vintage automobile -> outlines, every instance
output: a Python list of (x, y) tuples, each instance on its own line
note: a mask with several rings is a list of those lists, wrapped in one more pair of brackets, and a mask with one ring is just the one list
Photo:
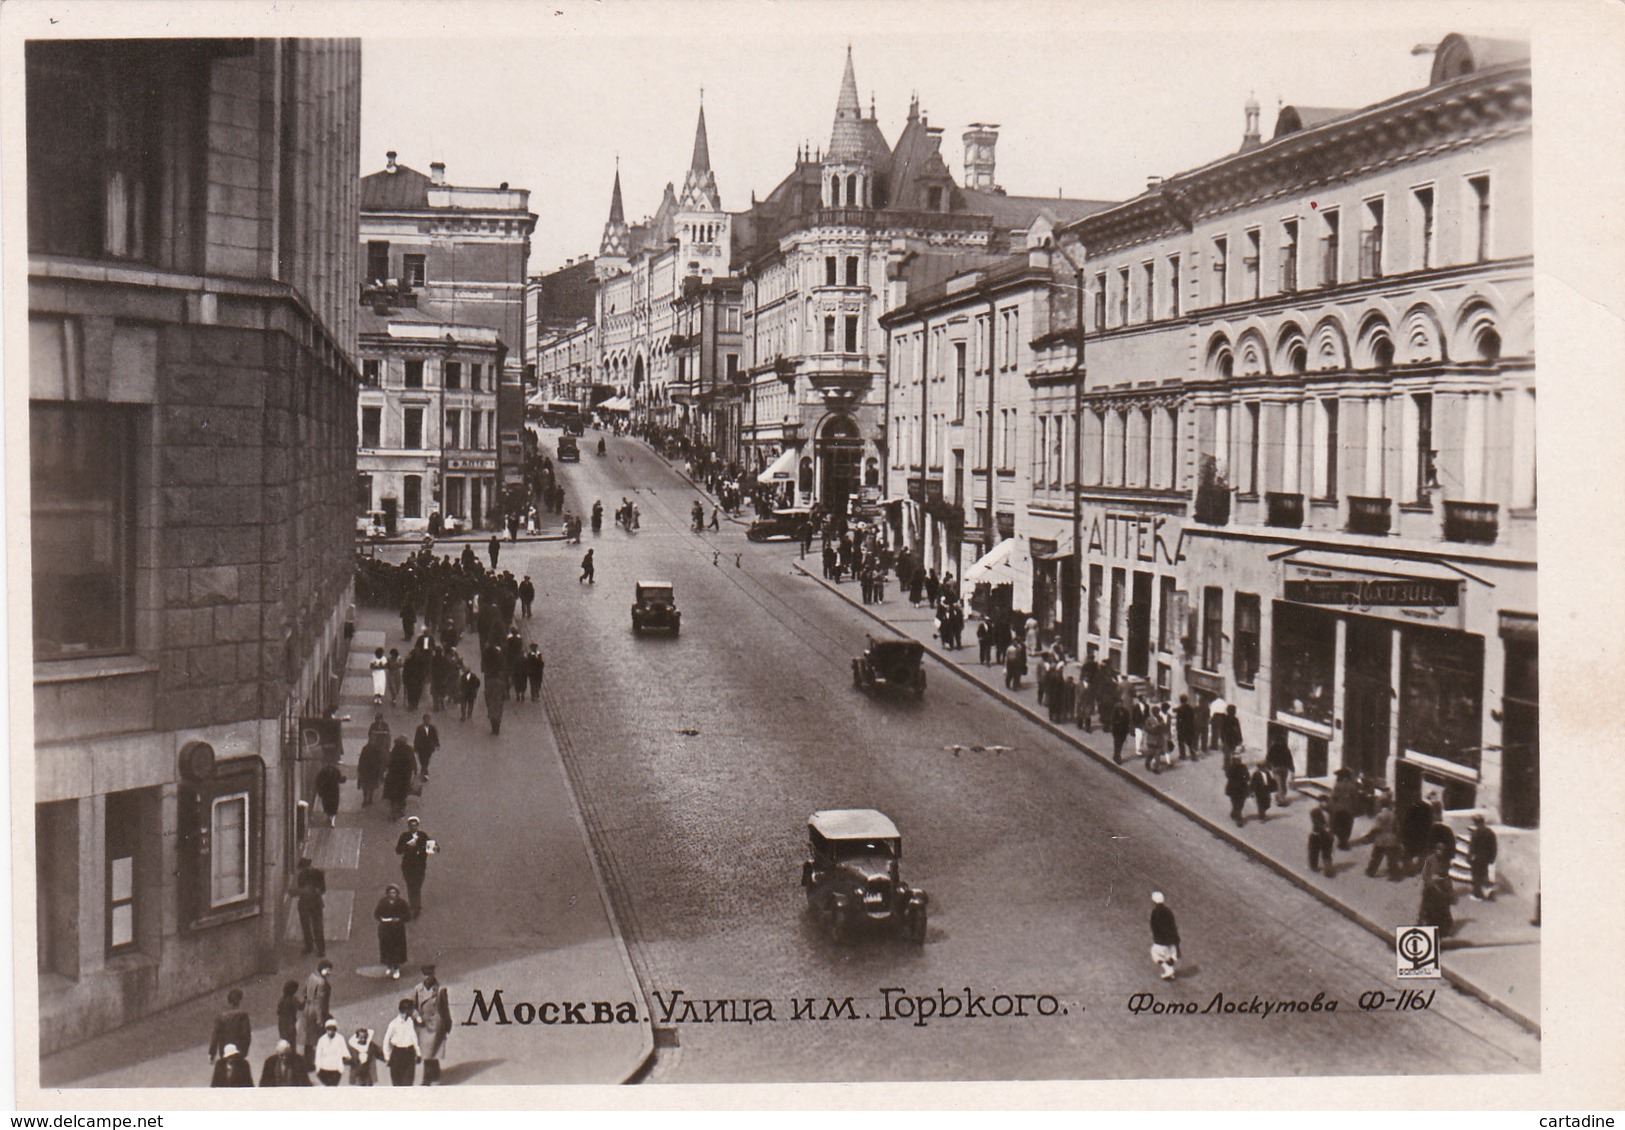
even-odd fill
[(559, 437), (557, 443), (557, 457), (560, 462), (569, 461), (579, 461), (580, 457), (578, 439), (574, 436), (567, 433)]
[(809, 858), (803, 863), (802, 880), (812, 912), (837, 943), (849, 942), (865, 927), (881, 927), (900, 931), (906, 939), (920, 945), (926, 938), (929, 899), (926, 893), (903, 882), (900, 877), (901, 835), (892, 820), (874, 809), (840, 809), (814, 812), (808, 820)]
[(775, 509), (771, 515), (754, 521), (748, 529), (746, 535), (749, 540), (760, 542), (775, 540), (800, 540), (812, 523), (811, 508), (801, 507)]
[(632, 606), (632, 625), (634, 633), (649, 630), (669, 630), (674, 636), (679, 634), (681, 614), (675, 603), (673, 586), (671, 582), (661, 581), (639, 581), (636, 586), (634, 602)]
[(925, 690), (926, 677), (923, 664), (924, 644), (915, 640), (898, 638), (877, 640), (870, 635), (865, 653), (852, 660), (853, 686), (867, 691), (880, 687), (910, 690), (916, 699), (922, 698)]

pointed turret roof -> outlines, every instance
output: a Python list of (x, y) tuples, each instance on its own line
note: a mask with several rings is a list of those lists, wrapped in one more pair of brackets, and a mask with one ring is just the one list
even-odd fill
[(599, 258), (624, 258), (630, 253), (629, 230), (625, 220), (618, 163), (614, 180), (610, 213), (602, 235), (599, 253)]
[(874, 119), (864, 119), (859, 101), (851, 47), (848, 45), (844, 73), (828, 151), (822, 156), (825, 163), (854, 162), (882, 168), (890, 159), (891, 151)]
[(612, 198), (609, 219), (610, 224), (624, 224), (625, 222), (621, 184), (617, 165), (613, 183)]
[(844, 73), (836, 111), (836, 121), (861, 119), (861, 109), (855, 77), (852, 49), (849, 43), (847, 50)]
[(700, 172), (711, 172), (704, 107), (702, 102), (699, 108), (698, 120), (691, 163), (691, 171)]

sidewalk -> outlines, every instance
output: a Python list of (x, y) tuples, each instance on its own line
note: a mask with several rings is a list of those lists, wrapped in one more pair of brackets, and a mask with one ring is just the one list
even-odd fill
[[(856, 584), (831, 582), (793, 559), (794, 568), (901, 635), (921, 641), (934, 658), (1096, 760), (1106, 771), (1119, 773), (1392, 944), (1395, 928), (1415, 922), (1420, 898), (1417, 878), (1394, 882), (1363, 874), (1370, 847), (1356, 844), (1349, 852), (1337, 852), (1333, 878), (1307, 869), (1308, 813), (1314, 802), (1301, 793), (1260, 824), (1249, 802), (1247, 823), (1239, 829), (1230, 820), (1229, 802), (1223, 794), (1222, 757), (1217, 753), (1153, 774), (1136, 761), (1113, 765), (1110, 734), (1050, 722), (1030, 679), (1017, 692), (1005, 688), (1002, 667), (980, 665), (975, 646), (947, 652), (933, 636), (934, 618), (930, 607), (916, 608), (889, 591), (886, 604), (862, 605)], [(1444, 948), (1443, 969), (1445, 978), (1538, 1034), (1540, 1030), (1540, 929), (1529, 924), (1535, 913), (1535, 891), (1522, 891), (1475, 903), (1464, 889), (1455, 910), (1456, 927)], [(1355, 840), (1362, 836), (1369, 821), (1361, 819), (1355, 829)]]
[[(409, 926), (409, 960), (395, 981), (379, 963), (373, 907), (389, 882), (402, 886), (394, 842), (406, 824), (390, 820), (382, 798), (363, 810), (355, 766), (373, 718), (369, 663), (375, 647), (401, 646), (398, 619), (385, 609), (360, 609), (341, 693), (346, 777), (336, 828), (314, 809), (304, 853), (327, 872), (324, 923), (328, 957), (334, 962), (332, 1011), (347, 1035), (363, 1024), (381, 1036), (400, 996), (410, 996), (424, 962), (436, 962), (439, 980), (449, 987), (454, 1021), (443, 1069), (443, 1084), (620, 1084), (642, 1071), (654, 1050), (649, 1012), (605, 891), (542, 703), (508, 704), (502, 738), (490, 736), (482, 706), (475, 720), (460, 722), (455, 709), (435, 714), (442, 741), (423, 794), (407, 807), (445, 847), (431, 862), (424, 890), (424, 914)], [(208, 1086), (207, 1042), (229, 987), (41, 1060), (41, 1087)], [(302, 956), (298, 918), (290, 904), (275, 969), (238, 983), (255, 1024), (249, 1058), (256, 1073), (277, 1042), (275, 1006), (284, 980), (305, 981), (316, 959)], [(638, 1023), (498, 1025), (491, 1020), (466, 1028), (476, 989), (489, 999), (501, 988), (510, 1018), (517, 1003), (588, 1002), (635, 1002)], [(410, 736), (418, 720), (402, 704), (384, 711), (394, 733)]]

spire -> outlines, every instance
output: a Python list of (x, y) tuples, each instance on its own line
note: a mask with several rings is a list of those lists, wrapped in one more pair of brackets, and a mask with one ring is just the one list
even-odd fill
[(708, 141), (703, 101), (703, 87), (691, 164), (691, 171), (698, 172), (711, 172), (709, 156)]
[[(617, 155), (616, 169), (613, 186), (610, 214), (603, 232), (599, 252), (599, 260), (624, 260), (629, 250), (629, 230), (625, 219)], [(614, 264), (600, 262), (599, 275), (615, 272)]]
[(609, 218), (609, 224), (625, 224), (621, 182), (619, 177), (618, 156), (613, 184), (612, 197)]
[(855, 75), (851, 44), (847, 49), (843, 79), (837, 106), (836, 121), (861, 120), (861, 109)]
[(844, 73), (829, 146), (822, 159), (827, 162), (852, 162), (873, 166), (884, 162), (889, 153), (875, 153), (876, 143), (884, 149), (885, 143), (876, 126), (863, 118), (855, 76), (851, 45), (847, 50)]

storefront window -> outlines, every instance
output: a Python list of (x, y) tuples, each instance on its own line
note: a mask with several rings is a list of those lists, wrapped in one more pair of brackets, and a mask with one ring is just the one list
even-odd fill
[(1223, 591), (1221, 587), (1210, 586), (1203, 589), (1202, 666), (1204, 670), (1217, 672), (1222, 664), (1223, 644)]
[(1442, 758), (1476, 771), (1480, 765), (1482, 695), (1484, 651), (1483, 638), (1461, 632), (1407, 629), (1402, 638), (1400, 712), (1401, 741), (1404, 749)]
[(1332, 723), (1335, 669), (1336, 621), (1333, 615), (1287, 602), (1276, 602), (1274, 607), (1272, 684), (1273, 688), (1273, 706), (1276, 711), (1328, 725)]

